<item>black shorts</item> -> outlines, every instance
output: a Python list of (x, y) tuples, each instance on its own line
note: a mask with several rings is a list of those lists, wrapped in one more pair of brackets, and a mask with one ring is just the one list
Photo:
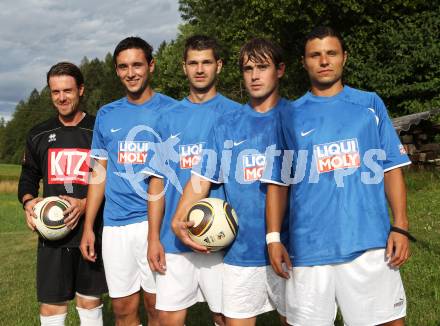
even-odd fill
[(76, 292), (86, 295), (100, 295), (107, 292), (107, 288), (102, 260), (100, 253), (96, 262), (92, 263), (84, 260), (82, 256), (79, 248), (70, 248), (45, 246), (39, 243), (37, 257), (37, 297), (39, 302), (44, 303), (57, 303), (72, 300), (75, 296)]

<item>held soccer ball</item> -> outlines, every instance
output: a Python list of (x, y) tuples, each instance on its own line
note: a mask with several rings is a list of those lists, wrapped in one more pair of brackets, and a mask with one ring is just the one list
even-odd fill
[(38, 231), (43, 238), (47, 240), (57, 240), (61, 239), (67, 235), (71, 230), (65, 225), (63, 211), (70, 207), (70, 203), (56, 196), (52, 196), (45, 198), (34, 206), (34, 211), (36, 215), (35, 222), (36, 227)]
[(228, 246), (235, 239), (238, 229), (238, 219), (235, 211), (226, 201), (216, 198), (205, 198), (195, 203), (191, 208), (187, 216), (187, 221), (193, 221), (195, 222), (194, 226), (188, 229), (189, 237), (195, 242), (206, 247), (211, 251), (218, 251)]

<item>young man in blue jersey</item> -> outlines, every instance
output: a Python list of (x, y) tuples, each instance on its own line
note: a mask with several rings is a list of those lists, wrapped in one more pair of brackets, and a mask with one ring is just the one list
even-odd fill
[(279, 82), (285, 71), (281, 48), (269, 40), (257, 38), (246, 43), (240, 51), (239, 64), (250, 100), (241, 110), (220, 117), (211, 132), (207, 146), (216, 160), (204, 160), (199, 170), (193, 169), (193, 175), (185, 188), (173, 221), (175, 231), (184, 244), (196, 250), (207, 252), (205, 247), (195, 244), (188, 236), (187, 227), (191, 224), (185, 222), (188, 211), (196, 201), (208, 197), (211, 186), (218, 184), (224, 184), (226, 199), (235, 210), (238, 216), (238, 233), (236, 239), (226, 251), (224, 258), (222, 303), (227, 326), (254, 326), (258, 315), (276, 309), (281, 315), (285, 315), (284, 300), (285, 280), (276, 275), (270, 266), (265, 239), (266, 230), (265, 223), (265, 208), (266, 186), (259, 183), (266, 163), (266, 149), (276, 147), (268, 136), (276, 129), (278, 114), (286, 109), (290, 102), (280, 97), (279, 90)]
[[(178, 143), (169, 151), (163, 150), (168, 157), (162, 157), (162, 161), (168, 161), (168, 173), (162, 173), (160, 169), (150, 172), (149, 191), (151, 195), (160, 194), (165, 189), (165, 199), (148, 201), (149, 211), (148, 259), (152, 270), (157, 272), (157, 298), (156, 307), (159, 311), (160, 322), (162, 326), (184, 325), (187, 309), (198, 301), (207, 301), (210, 309), (214, 314), (214, 322), (218, 325), (224, 325), (221, 314), (221, 277), (223, 253), (216, 253), (206, 257), (192, 251), (175, 236), (171, 229), (171, 221), (177, 207), (183, 187), (190, 178), (192, 167), (198, 164), (203, 149), (206, 145), (208, 135), (218, 117), (239, 109), (240, 105), (219, 94), (216, 89), (216, 80), (222, 68), (218, 44), (213, 38), (201, 35), (196, 35), (186, 39), (183, 61), (183, 69), (189, 81), (190, 94), (177, 105), (163, 113), (157, 125), (157, 131), (163, 140), (170, 140)], [(218, 188), (213, 190), (213, 196), (224, 196), (224, 189)]]
[[(333, 325), (336, 301), (346, 325), (403, 325), (406, 312), (406, 299), (398, 268), (409, 258), (408, 223), (406, 211), (406, 192), (401, 167), (410, 163), (389, 118), (384, 104), (377, 94), (351, 88), (342, 84), (342, 75), (347, 56), (341, 36), (329, 27), (318, 27), (307, 35), (304, 48), (303, 65), (311, 80), (311, 90), (281, 114), (278, 142), (287, 150), (283, 168), (280, 160), (276, 160), (270, 176), (267, 197), (267, 233), (268, 250), (272, 265), (277, 274), (286, 278), (286, 309), (287, 321), (293, 325)], [(289, 251), (279, 242), (279, 234), (287, 202), (289, 206)], [(393, 215), (393, 226), (391, 226), (387, 208), (387, 198)]]
[(126, 90), (126, 97), (103, 106), (98, 112), (94, 129), (91, 157), (95, 158), (94, 181), (89, 188), (84, 231), (81, 247), (84, 258), (95, 261), (93, 225), (98, 208), (105, 198), (102, 250), (104, 264), (116, 325), (139, 325), (138, 307), (142, 291), (144, 304), (148, 315), (148, 325), (158, 325), (157, 313), (154, 307), (156, 287), (154, 278), (147, 261), (147, 241), (146, 237), (148, 230), (146, 200), (146, 185), (143, 174), (139, 174), (150, 155), (149, 150), (151, 135), (160, 111), (174, 103), (173, 99), (159, 93), (154, 92), (150, 85), (151, 78), (154, 70), (154, 60), (152, 56), (152, 47), (139, 37), (127, 37), (116, 46), (113, 57), (117, 74)]

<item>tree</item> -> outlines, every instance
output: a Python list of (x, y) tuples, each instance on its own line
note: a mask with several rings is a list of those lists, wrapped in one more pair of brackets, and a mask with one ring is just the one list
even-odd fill
[[(253, 36), (269, 37), (280, 43), (287, 53), (286, 61), (288, 69), (284, 80), (282, 93), (290, 98), (298, 97), (305, 91), (308, 84), (299, 59), (303, 52), (303, 36), (316, 25), (330, 25), (341, 31), (346, 40), (349, 56), (345, 78), (353, 86), (377, 91), (395, 115), (425, 110), (439, 105), (439, 84), (438, 77), (440, 68), (437, 64), (439, 57), (438, 33), (440, 21), (440, 7), (435, 2), (398, 0), (381, 0), (373, 2), (354, 0), (330, 0), (325, 2), (292, 0), (282, 0), (275, 2), (259, 0), (224, 0), (220, 6), (216, 0), (179, 0), (180, 8), (183, 19), (196, 30), (218, 37), (228, 50), (227, 56), (230, 61), (236, 62), (240, 45)], [(225, 74), (222, 78), (222, 86), (234, 97), (240, 93), (240, 77), (235, 66), (232, 70), (226, 69)]]
[[(435, 1), (410, 0), (382, 0), (374, 1), (348, 0), (309, 1), (299, 0), (280, 0), (275, 2), (262, 0), (225, 0), (221, 2), (210, 0), (179, 0), (179, 7), (184, 21), (175, 40), (160, 45), (155, 55), (156, 69), (153, 84), (156, 90), (178, 99), (188, 95), (188, 85), (182, 70), (182, 55), (186, 38), (197, 33), (211, 35), (218, 39), (223, 49), (224, 67), (217, 88), (226, 95), (240, 102), (245, 102), (247, 97), (243, 87), (241, 75), (237, 66), (239, 50), (243, 43), (253, 37), (268, 37), (278, 42), (286, 51), (287, 72), (281, 85), (282, 94), (291, 99), (299, 97), (307, 90), (308, 82), (300, 61), (304, 46), (302, 40), (307, 32), (317, 25), (330, 25), (342, 32), (349, 54), (344, 77), (347, 84), (363, 89), (376, 91), (384, 100), (393, 116), (417, 112), (440, 107), (440, 44), (437, 39), (440, 28), (440, 8)], [(39, 94), (37, 90), (32, 91), (28, 99), (18, 104), (12, 119), (5, 125), (0, 124), (0, 161), (19, 163), (23, 151), (25, 135), (33, 125), (54, 115), (49, 92), (46, 86)], [(123, 96), (125, 92), (115, 72), (112, 55), (108, 53), (104, 60), (83, 58), (80, 66), (85, 77), (86, 89), (82, 104), (89, 113), (96, 113), (99, 107)]]

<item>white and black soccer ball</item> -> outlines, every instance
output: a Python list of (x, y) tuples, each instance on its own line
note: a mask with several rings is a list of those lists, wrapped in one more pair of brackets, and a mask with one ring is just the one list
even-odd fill
[(70, 203), (56, 196), (52, 196), (45, 198), (41, 201), (36, 204), (33, 208), (36, 216), (35, 221), (36, 228), (40, 234), (44, 239), (51, 240), (57, 240), (61, 239), (67, 235), (72, 229), (68, 228), (64, 222), (64, 216), (63, 211), (70, 207)]
[(221, 199), (215, 198), (205, 198), (195, 203), (191, 208), (187, 216), (187, 221), (194, 221), (194, 226), (188, 229), (188, 233), (191, 239), (198, 244), (205, 246), (211, 251), (218, 251), (228, 246), (236, 237), (238, 230), (238, 218), (236, 213), (229, 203)]

